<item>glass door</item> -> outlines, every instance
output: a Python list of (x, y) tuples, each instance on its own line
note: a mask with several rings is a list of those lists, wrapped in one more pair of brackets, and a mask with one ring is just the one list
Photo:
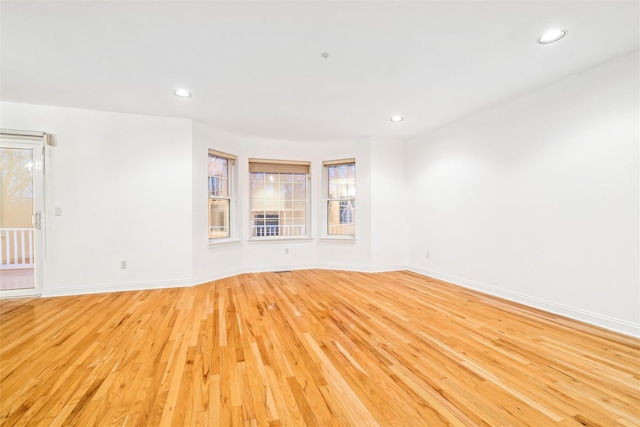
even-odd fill
[(7, 297), (36, 295), (41, 294), (43, 233), (44, 178), (43, 169), (43, 158), (44, 144), (42, 138), (23, 138), (0, 135), (0, 297)]

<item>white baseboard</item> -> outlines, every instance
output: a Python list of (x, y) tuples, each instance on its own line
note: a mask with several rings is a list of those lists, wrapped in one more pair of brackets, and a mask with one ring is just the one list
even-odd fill
[(192, 279), (180, 279), (178, 280), (155, 281), (147, 282), (133, 282), (113, 284), (94, 285), (78, 287), (62, 287), (51, 289), (44, 289), (41, 295), (43, 297), (54, 297), (91, 294), (115, 292), (133, 291), (153, 289), (173, 288), (182, 287), (188, 287), (193, 285)]
[(375, 273), (389, 272), (406, 270), (408, 269), (407, 265), (391, 265), (389, 266), (375, 266), (370, 268), (370, 272)]
[(206, 283), (246, 273), (253, 273), (317, 269), (351, 271), (371, 273), (404, 270), (407, 266), (392, 266), (378, 267), (328, 264), (324, 265), (305, 265), (256, 266), (243, 269), (238, 269), (228, 270), (211, 274), (199, 276), (189, 279), (160, 281), (142, 282), (133, 282), (110, 284), (93, 285), (78, 287), (56, 287), (43, 290), (41, 297), (50, 297), (67, 296), (102, 293), (131, 291), (180, 287), (188, 287)]
[(243, 270), (243, 273), (249, 273), (272, 272), (289, 271), (300, 270), (304, 270), (318, 268), (314, 265), (303, 264), (298, 265), (287, 265), (265, 266), (256, 266), (248, 267)]
[(349, 271), (369, 273), (374, 273), (396, 271), (406, 270), (408, 266), (404, 265), (378, 266), (361, 266), (333, 264), (320, 264), (312, 268), (327, 270)]
[(177, 280), (158, 281), (95, 285), (78, 287), (64, 287), (44, 289), (41, 297), (52, 297), (104, 293), (193, 286), (245, 273), (251, 273), (285, 271), (309, 269), (317, 269), (351, 271), (371, 273), (406, 270), (422, 275), (449, 282), (463, 287), (506, 299), (570, 318), (582, 321), (611, 330), (635, 337), (640, 337), (640, 324), (638, 324), (534, 297), (441, 272), (429, 270), (414, 266), (398, 265), (380, 266), (327, 264), (313, 265), (297, 265), (259, 266), (224, 271), (212, 274)]
[(614, 318), (596, 313), (530, 296), (483, 283), (436, 271), (411, 266), (406, 269), (412, 272), (444, 281), (470, 289), (479, 291), (487, 294), (523, 304), (535, 308), (584, 322), (628, 335), (640, 338), (640, 324), (637, 324), (623, 320)]
[(348, 265), (336, 264), (319, 264), (315, 266), (316, 269), (327, 270), (347, 271), (362, 272), (370, 272), (371, 267), (369, 266)]
[(192, 281), (194, 286), (214, 281), (224, 279), (230, 277), (239, 275), (245, 272), (241, 269), (235, 269), (233, 270), (229, 270), (212, 274), (200, 276), (196, 276)]

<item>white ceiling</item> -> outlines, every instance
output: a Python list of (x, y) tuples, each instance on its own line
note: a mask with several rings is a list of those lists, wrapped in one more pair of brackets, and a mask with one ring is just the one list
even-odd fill
[[(57, 2), (0, 2), (1, 34), (1, 100), (199, 119), (238, 135), (304, 141), (369, 136), (402, 139), (433, 129), (470, 113), (559, 80), (639, 48), (639, 2), (567, 1), (418, 1), (222, 2), (216, 1), (114, 2), (89, 1)], [(542, 31), (556, 26), (568, 29), (568, 35), (556, 44), (540, 45), (535, 42)], [(177, 87), (189, 88), (194, 97), (180, 100), (171, 93)], [(389, 117), (394, 114), (405, 115), (405, 122), (391, 124)], [(331, 53), (328, 59), (321, 58), (322, 51)]]

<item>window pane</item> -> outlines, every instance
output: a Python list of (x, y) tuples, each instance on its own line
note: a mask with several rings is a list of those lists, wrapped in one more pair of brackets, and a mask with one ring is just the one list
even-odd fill
[(299, 217), (303, 216), (306, 210), (306, 202), (302, 201), (295, 201), (297, 202), (293, 202), (293, 206), (292, 206), (295, 216)]
[(306, 183), (303, 182), (299, 183), (294, 183), (293, 186), (293, 199), (296, 200), (306, 200), (306, 195), (305, 184)]
[(283, 236), (306, 236), (306, 213), (307, 207), (306, 186), (307, 174), (301, 173), (251, 173), (251, 221), (252, 225), (251, 236), (256, 237)]
[(251, 199), (251, 205), (252, 211), (261, 212), (265, 210), (265, 203), (264, 199)]
[(329, 181), (330, 181), (336, 177), (336, 172), (337, 168), (334, 166), (329, 166), (328, 168), (327, 166)]
[(327, 184), (328, 186), (328, 198), (332, 199), (339, 198), (351, 198), (355, 197), (355, 164), (351, 164), (347, 165), (343, 165), (327, 166), (328, 176)]
[(336, 183), (331, 181), (331, 179), (329, 180), (328, 189), (328, 196), (331, 200), (332, 199), (338, 198), (338, 187)]
[(293, 190), (293, 185), (290, 183), (283, 183), (281, 182), (279, 187), (280, 189), (280, 198), (283, 200), (289, 200), (292, 198)]
[(347, 178), (352, 181), (355, 181), (355, 164), (350, 164), (352, 165), (347, 165), (345, 166), (347, 170)]
[(278, 182), (278, 175), (280, 174), (267, 173), (269, 174), (265, 174), (265, 181), (273, 183), (274, 182)]
[(338, 184), (338, 198), (347, 198), (348, 196), (348, 184), (346, 180), (345, 179), (341, 179)]
[(263, 196), (265, 199), (269, 199), (271, 200), (275, 199), (279, 199), (279, 194), (277, 194), (275, 190), (277, 185), (272, 182), (267, 181), (264, 185), (264, 192)]
[(329, 235), (355, 235), (355, 202), (351, 201), (332, 201), (328, 201), (327, 209), (328, 227), (327, 231)]
[(270, 212), (268, 213), (254, 213), (252, 221), (252, 235), (261, 237), (268, 236), (276, 236), (280, 235), (280, 229), (279, 214)]
[(208, 186), (208, 235), (209, 239), (227, 238), (231, 237), (230, 218), (231, 214), (230, 207), (231, 205), (233, 186), (231, 181), (233, 178), (232, 170), (235, 163), (235, 156), (213, 151), (209, 151), (208, 156), (208, 170), (207, 174)]
[(228, 176), (229, 161), (225, 158), (215, 156), (210, 154), (209, 157), (208, 171), (209, 179), (209, 195), (215, 197), (229, 197)]
[(229, 217), (229, 199), (209, 199), (209, 238), (224, 238), (230, 236)]
[(327, 231), (328, 235), (355, 235), (355, 199), (356, 191), (355, 180), (356, 176), (354, 163), (325, 166), (327, 169), (327, 204)]
[(350, 180), (348, 183), (347, 188), (347, 197), (350, 198), (355, 198), (355, 193), (356, 191), (355, 186), (355, 182), (354, 180)]

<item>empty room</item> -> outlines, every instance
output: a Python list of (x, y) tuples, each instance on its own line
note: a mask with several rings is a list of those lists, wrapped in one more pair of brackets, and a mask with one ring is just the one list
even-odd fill
[(640, 426), (640, 2), (634, 1), (2, 1), (0, 10), (0, 426), (13, 426)]

